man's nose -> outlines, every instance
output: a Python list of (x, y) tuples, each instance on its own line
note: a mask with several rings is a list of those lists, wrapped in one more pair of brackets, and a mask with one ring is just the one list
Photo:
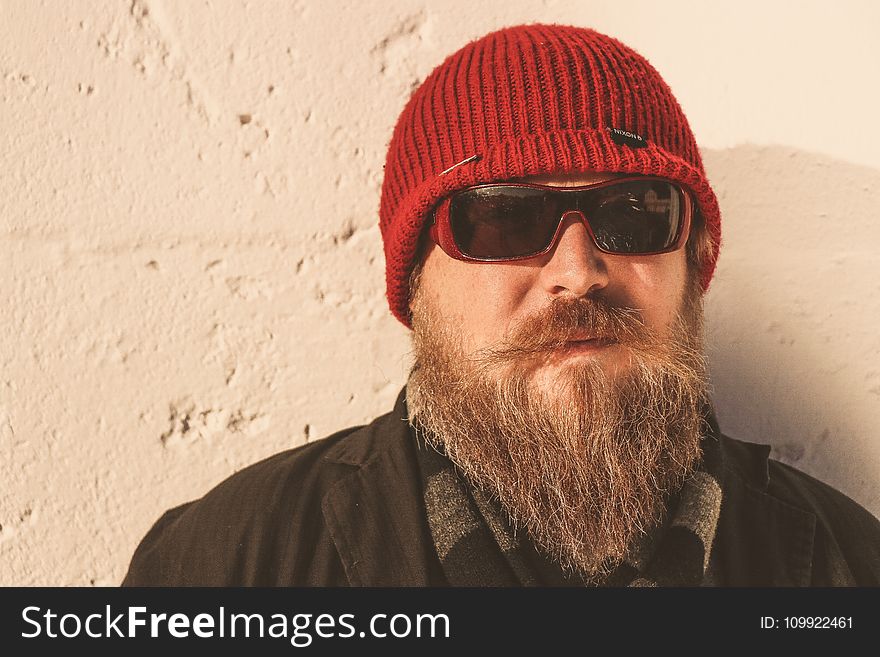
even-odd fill
[(541, 279), (546, 290), (552, 295), (569, 295), (578, 297), (591, 294), (607, 286), (608, 278), (606, 255), (597, 248), (587, 228), (584, 217), (580, 211), (569, 211), (563, 216), (555, 246), (544, 256), (546, 260), (541, 270)]

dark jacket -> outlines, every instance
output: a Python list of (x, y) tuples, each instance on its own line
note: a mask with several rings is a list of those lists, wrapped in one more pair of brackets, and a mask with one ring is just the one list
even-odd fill
[[(366, 426), (346, 429), (329, 437), (274, 456), (234, 474), (202, 498), (170, 510), (157, 521), (136, 550), (123, 585), (208, 586), (420, 586), (445, 584), (426, 520), (413, 439), (406, 419), (405, 388), (392, 411)], [(722, 507), (710, 563), (713, 585), (739, 586), (880, 585), (880, 521), (842, 493), (791, 467), (767, 458), (770, 447), (733, 440), (718, 433), (722, 456)]]

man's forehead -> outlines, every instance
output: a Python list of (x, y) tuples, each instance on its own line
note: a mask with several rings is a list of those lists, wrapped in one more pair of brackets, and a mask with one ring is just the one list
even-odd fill
[(571, 187), (591, 184), (631, 174), (626, 174), (611, 172), (568, 172), (566, 173), (560, 173), (544, 174), (513, 179), (508, 182), (515, 182), (548, 185), (564, 187)]

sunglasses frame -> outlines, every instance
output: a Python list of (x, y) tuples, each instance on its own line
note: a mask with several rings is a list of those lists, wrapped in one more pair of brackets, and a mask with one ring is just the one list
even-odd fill
[[(492, 263), (505, 263), (526, 260), (546, 254), (554, 248), (561, 236), (563, 222), (569, 215), (579, 215), (595, 247), (600, 251), (607, 254), (627, 257), (657, 255), (677, 251), (685, 244), (689, 236), (692, 220), (694, 203), (689, 192), (676, 182), (666, 178), (654, 176), (626, 176), (581, 186), (567, 187), (526, 183), (486, 183), (465, 188), (445, 197), (433, 210), (429, 230), (429, 236), (446, 254), (455, 259), (467, 262)], [(455, 195), (469, 191), (493, 187), (526, 188), (566, 193), (573, 193), (592, 189), (596, 189), (634, 181), (659, 181), (671, 184), (682, 196), (684, 218), (676, 242), (664, 249), (650, 252), (622, 253), (604, 249), (598, 243), (588, 218), (581, 210), (566, 210), (559, 217), (556, 228), (548, 246), (538, 252), (521, 256), (490, 258), (481, 258), (470, 256), (461, 252), (456, 243), (452, 232), (450, 211), (451, 201)]]

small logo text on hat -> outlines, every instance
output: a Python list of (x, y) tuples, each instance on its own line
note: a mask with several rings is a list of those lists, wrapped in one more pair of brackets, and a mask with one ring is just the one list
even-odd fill
[(633, 148), (642, 148), (647, 147), (648, 144), (646, 139), (640, 135), (617, 128), (609, 127), (608, 129), (612, 139), (616, 144), (623, 145), (627, 145)]

